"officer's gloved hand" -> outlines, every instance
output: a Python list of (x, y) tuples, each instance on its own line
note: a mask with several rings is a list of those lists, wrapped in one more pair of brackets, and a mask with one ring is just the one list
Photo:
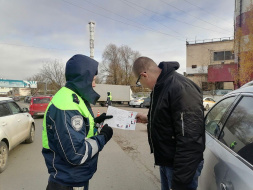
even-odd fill
[(107, 125), (104, 125), (100, 132), (100, 135), (104, 135), (105, 139), (105, 143), (107, 143), (111, 138), (113, 134), (113, 131), (111, 127), (106, 124)]
[(112, 115), (108, 115), (107, 117), (106, 113), (104, 113), (99, 116), (95, 118), (94, 119), (95, 124), (96, 123), (100, 123), (104, 122), (105, 119), (109, 119), (113, 117)]

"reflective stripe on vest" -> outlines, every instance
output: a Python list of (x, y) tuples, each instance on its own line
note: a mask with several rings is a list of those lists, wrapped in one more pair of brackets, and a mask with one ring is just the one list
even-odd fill
[(79, 104), (73, 102), (73, 98), (72, 94), (74, 93), (73, 91), (65, 87), (62, 87), (55, 95), (49, 104), (45, 112), (43, 123), (42, 140), (43, 148), (49, 149), (47, 133), (46, 124), (46, 115), (49, 108), (52, 104), (56, 107), (61, 110), (77, 110), (83, 117), (88, 118), (89, 122), (89, 131), (87, 136), (85, 137), (88, 138), (94, 136), (94, 119), (90, 113), (84, 102), (81, 97), (76, 94), (79, 100)]

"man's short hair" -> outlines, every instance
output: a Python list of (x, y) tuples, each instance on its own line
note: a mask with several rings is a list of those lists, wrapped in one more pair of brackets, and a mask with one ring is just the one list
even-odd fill
[(140, 57), (136, 59), (133, 64), (133, 71), (136, 76), (140, 74), (141, 72), (145, 72), (149, 70), (152, 70), (152, 68), (157, 68), (157, 64), (151, 59), (147, 57)]

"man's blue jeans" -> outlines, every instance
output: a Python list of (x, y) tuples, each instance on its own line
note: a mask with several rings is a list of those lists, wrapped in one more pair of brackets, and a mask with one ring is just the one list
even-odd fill
[[(161, 190), (169, 190), (171, 189), (171, 185), (173, 174), (173, 169), (172, 167), (160, 166), (160, 170), (161, 184)], [(204, 161), (201, 161), (200, 164), (199, 164), (193, 179), (191, 183), (188, 187), (191, 190), (196, 190), (198, 186), (198, 177), (200, 176)]]

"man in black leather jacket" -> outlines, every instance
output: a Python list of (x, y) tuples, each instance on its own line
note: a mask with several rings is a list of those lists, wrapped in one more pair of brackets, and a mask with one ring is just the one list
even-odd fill
[(138, 79), (136, 83), (140, 83), (144, 86), (152, 90), (151, 97), (151, 102), (148, 115), (140, 113), (137, 114), (137, 122), (142, 123), (147, 123), (148, 135), (148, 140), (150, 145), (151, 153), (154, 153), (155, 165), (160, 166), (161, 188), (163, 190), (171, 189), (176, 190), (193, 190), (197, 189), (199, 176), (203, 167), (203, 153), (205, 146), (204, 112), (202, 94), (200, 88), (193, 82), (175, 71), (179, 68), (179, 62), (162, 62), (157, 66), (153, 60), (147, 57), (140, 57), (133, 63), (133, 72)]

